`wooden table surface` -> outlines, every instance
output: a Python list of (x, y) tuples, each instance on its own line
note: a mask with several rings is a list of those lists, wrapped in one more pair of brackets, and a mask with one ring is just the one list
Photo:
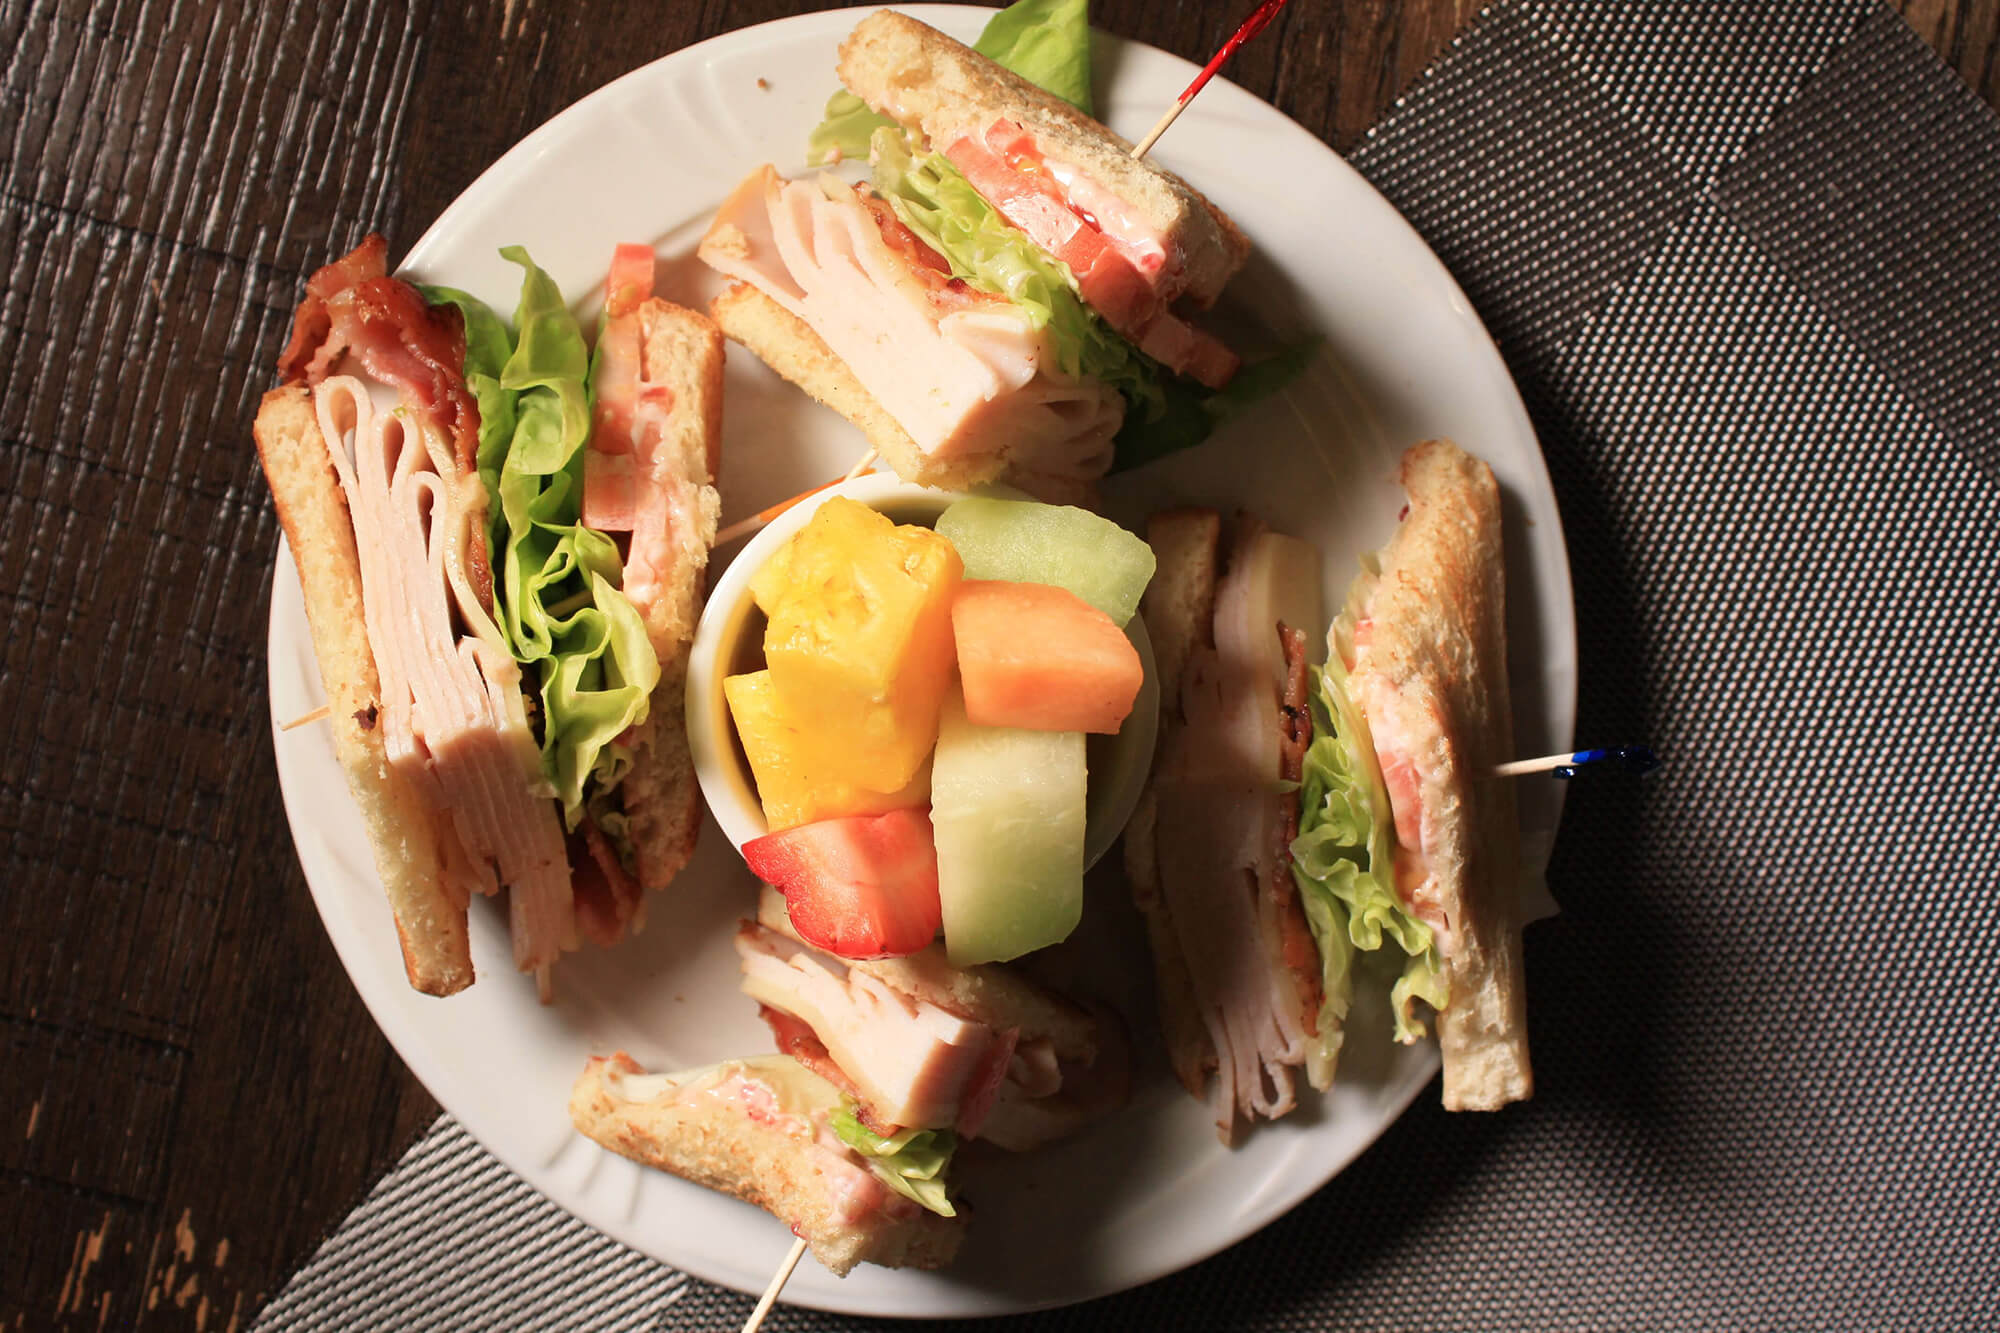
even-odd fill
[[(215, 6), (3, 0), (0, 245), (9, 273), (0, 316), (0, 501), (7, 519), (0, 569), (12, 621), (0, 674), (0, 799), (8, 840), (0, 904), (7, 954), (0, 975), (0, 1328), (239, 1328), (437, 1110), (372, 1025), (319, 926), (290, 844), (267, 735), (263, 640), (275, 527), (247, 431), (305, 273), (371, 226), (406, 245), (487, 165), (532, 126), (613, 77), (700, 38), (814, 7), (775, 0), (580, 7), (512, 0), (497, 5), (287, 4), (226, 0)], [(1231, 76), (1343, 150), (1352, 145), (1477, 9), (1473, 0), (1296, 0), (1271, 33), (1242, 52)], [(2000, 105), (2000, 0), (1897, 0), (1907, 19), (1990, 105)], [(1248, 8), (1246, 3), (1098, 0), (1098, 26), (1202, 61)], [(395, 88), (394, 115), (360, 115)]]

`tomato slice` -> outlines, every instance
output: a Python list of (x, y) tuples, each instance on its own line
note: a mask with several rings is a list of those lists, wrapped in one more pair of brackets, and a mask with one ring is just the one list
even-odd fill
[(1023, 133), (1010, 138), (1003, 125), (996, 124), (985, 143), (962, 137), (945, 148), (945, 155), (992, 207), (1039, 247), (1069, 267), (1082, 300), (1153, 359), (1214, 389), (1227, 384), (1240, 365), (1236, 356), (1218, 340), (1168, 313), (1154, 279), (1141, 272), (1128, 254), (1107, 238), (1094, 220), (1070, 203), (1056, 180), (1040, 165)]
[(1063, 262), (1079, 277), (1096, 269), (1108, 254), (1123, 263), (1101, 233), (1069, 207), (1057, 186), (1045, 173), (1018, 170), (975, 140), (963, 137), (947, 147), (944, 155), (964, 174), (974, 190), (1039, 247)]
[(623, 243), (616, 246), (606, 282), (605, 309), (607, 317), (615, 319), (630, 313), (653, 294), (655, 258), (651, 246)]

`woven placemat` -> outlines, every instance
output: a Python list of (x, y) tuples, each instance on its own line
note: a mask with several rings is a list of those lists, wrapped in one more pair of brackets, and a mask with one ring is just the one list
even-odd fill
[[(1557, 488), (1576, 581), (1581, 739), (1649, 738), (1673, 759), (1655, 780), (1577, 782), (1549, 877), (1564, 913), (1528, 936), (1539, 1097), (1496, 1117), (1448, 1117), (1427, 1096), (1349, 1171), (1263, 1234), (1191, 1270), (1121, 1297), (1009, 1323), (1011, 1328), (1923, 1328), (2000, 1326), (2000, 866), (1991, 838), (2000, 693), (2000, 124), (1890, 11), (1871, 2), (1567, 4), (1512, 0), (1482, 13), (1353, 156), (1453, 269), (1496, 335), (1533, 413)], [(260, 1315), (257, 1329), (731, 1328), (750, 1304), (608, 1242), (533, 1193), (447, 1118), (438, 1122)], [(867, 1327), (869, 1322), (780, 1309), (770, 1328)]]

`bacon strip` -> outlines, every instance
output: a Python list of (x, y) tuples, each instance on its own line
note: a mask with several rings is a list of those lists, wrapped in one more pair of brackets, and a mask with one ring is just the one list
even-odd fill
[(578, 929), (600, 947), (610, 948), (622, 938), (629, 922), (638, 916), (643, 905), (643, 893), (636, 881), (626, 872), (614, 846), (586, 813), (576, 830), (569, 835), (568, 850)]
[(308, 281), (306, 294), (296, 313), (292, 336), (277, 365), (283, 382), (315, 386), (335, 370), (343, 354), (355, 354), (370, 377), (407, 391), (453, 441), (460, 467), (469, 471), (475, 467), (480, 419), (477, 404), (464, 383), (466, 344), (462, 318), (455, 306), (430, 306), (411, 284), (386, 275), (387, 240), (379, 234), (370, 234), (351, 253), (317, 271)]
[(770, 1028), (780, 1052), (792, 1057), (839, 1088), (857, 1103), (859, 1117), (876, 1132), (886, 1136), (895, 1132), (893, 1128), (876, 1124), (852, 1081), (832, 1060), (825, 1046), (806, 1022), (790, 1014), (767, 1004), (759, 1003), (759, 1015)]
[[(481, 417), (464, 380), (466, 345), (462, 316), (455, 306), (429, 306), (412, 285), (386, 275), (387, 239), (372, 232), (351, 253), (313, 273), (296, 313), (292, 335), (277, 364), (282, 381), (315, 387), (338, 369), (343, 355), (354, 354), (370, 378), (395, 386), (418, 404), (450, 440), (461, 470), (475, 470)], [(483, 609), (493, 609), (492, 576), (487, 544), (482, 538), (468, 546), (468, 575)]]

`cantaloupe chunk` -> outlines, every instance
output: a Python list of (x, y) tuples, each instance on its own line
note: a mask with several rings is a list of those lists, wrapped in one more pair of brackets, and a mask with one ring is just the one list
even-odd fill
[(996, 581), (967, 581), (960, 584), (952, 601), (951, 616), (967, 717), (973, 725), (1059, 732), (1116, 733), (1132, 708), (1144, 679), (1140, 657), (1123, 632), (1107, 614), (1066, 589), (1046, 584)]

